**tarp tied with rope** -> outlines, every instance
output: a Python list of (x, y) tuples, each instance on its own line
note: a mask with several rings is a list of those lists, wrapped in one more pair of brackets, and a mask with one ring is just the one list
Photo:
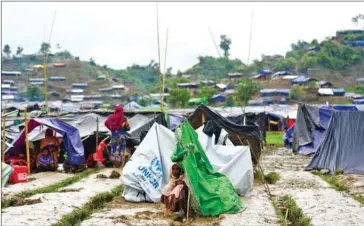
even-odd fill
[(197, 134), (187, 120), (186, 120), (176, 129), (177, 147), (171, 159), (173, 162), (177, 162), (184, 171), (187, 179), (187, 183), (191, 193), (191, 205), (194, 210), (202, 214), (202, 216), (216, 216), (225, 213), (237, 213), (243, 211), (245, 207), (244, 206), (236, 192), (228, 177), (218, 172), (214, 169), (199, 142)]

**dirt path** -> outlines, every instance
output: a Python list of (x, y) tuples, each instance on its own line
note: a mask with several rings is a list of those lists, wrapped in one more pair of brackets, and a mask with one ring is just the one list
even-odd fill
[(270, 185), (270, 187), (272, 194), (281, 196), (286, 194), (291, 195), (306, 216), (312, 219), (312, 225), (364, 225), (364, 207), (361, 207), (359, 203), (343, 192), (338, 192), (333, 189), (324, 181), (318, 176), (316, 176), (308, 172), (303, 171), (304, 168), (311, 159), (307, 157), (298, 155), (293, 156), (291, 151), (284, 148), (280, 148), (270, 152), (262, 157), (262, 164), (266, 174), (271, 171), (275, 171), (279, 173), (282, 179), (275, 185)]
[[(73, 192), (60, 192), (39, 194), (29, 197), (29, 199), (34, 199), (41, 198), (41, 203), (30, 205), (12, 207), (2, 210), (2, 225), (7, 225), (11, 226), (16, 225), (50, 225), (56, 223), (63, 216), (71, 212), (75, 209), (80, 207), (88, 201), (92, 197), (99, 193), (109, 191), (116, 186), (121, 184), (121, 179), (96, 179), (97, 174), (93, 174), (87, 178), (85, 178), (78, 182), (61, 189), (73, 189)], [(109, 175), (113, 169), (104, 169), (99, 174)]]
[(251, 197), (246, 198), (242, 198), (243, 201), (247, 209), (241, 213), (237, 214), (225, 215), (220, 225), (228, 226), (233, 225), (278, 225), (278, 220), (273, 206), (269, 198), (269, 197), (265, 191), (263, 186), (255, 186)]
[(29, 180), (30, 179), (27, 183), (9, 184), (5, 187), (2, 187), (2, 198), (11, 196), (12, 195), (19, 192), (36, 189), (47, 186), (53, 184), (70, 177), (74, 176), (74, 174), (68, 174), (57, 172), (43, 172), (41, 173), (33, 174), (29, 176)]

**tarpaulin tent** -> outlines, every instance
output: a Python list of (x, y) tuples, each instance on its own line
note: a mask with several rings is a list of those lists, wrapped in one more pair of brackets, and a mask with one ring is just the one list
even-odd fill
[[(63, 136), (64, 145), (68, 155), (69, 163), (73, 165), (79, 165), (83, 164), (85, 160), (84, 155), (84, 149), (78, 129), (74, 127), (67, 123), (57, 119), (47, 118), (39, 118), (35, 119), (31, 119), (28, 123), (28, 130), (29, 134), (34, 128), (43, 125), (54, 130)], [(5, 156), (8, 157), (9, 155), (19, 151), (21, 146), (25, 145), (25, 130), (12, 142), (10, 149), (6, 150)]]
[(205, 151), (208, 158), (212, 165), (215, 170), (227, 176), (230, 180), (236, 192), (241, 196), (249, 196), (253, 188), (254, 182), (253, 167), (250, 150), (249, 146), (234, 146), (230, 140), (226, 137), (227, 133), (223, 129), (217, 143), (216, 140), (216, 136), (211, 130), (209, 131), (208, 124), (204, 127), (205, 128), (201, 127), (196, 131), (198, 135), (199, 141), (201, 145)]
[(334, 111), (331, 118), (329, 125), (320, 145), (318, 147), (316, 152), (307, 168), (312, 169), (329, 169), (331, 174), (335, 173), (335, 169), (342, 169), (345, 174), (355, 173), (356, 174), (364, 174), (364, 141), (363, 136), (364, 132), (364, 128), (361, 122), (364, 122), (364, 112), (357, 111), (341, 112)]
[[(266, 137), (267, 123), (266, 124), (267, 118), (265, 112), (246, 112), (245, 115), (246, 125), (254, 125), (254, 124), (258, 126), (260, 130), (262, 136), (265, 140)], [(244, 125), (244, 115), (242, 114), (240, 115), (231, 115), (225, 118), (239, 125)]]
[[(175, 150), (176, 138), (172, 131), (156, 123), (155, 123), (149, 131), (142, 142), (132, 156), (123, 169), (122, 178), (124, 189), (123, 195), (126, 200), (136, 202), (160, 202), (161, 193), (163, 188), (169, 181), (168, 175), (172, 162), (170, 158)], [(248, 195), (252, 188), (253, 182), (253, 170), (249, 147), (245, 146), (234, 146), (229, 139), (225, 139), (226, 131), (222, 132), (218, 143), (215, 145), (213, 134), (208, 135), (202, 131), (202, 126), (198, 131), (199, 140), (203, 146), (209, 159), (215, 170), (228, 176), (238, 194), (243, 196)], [(150, 180), (145, 180), (142, 175), (148, 176)], [(156, 167), (160, 164), (160, 168)], [(226, 143), (226, 145), (221, 144)]]
[(169, 114), (169, 124), (170, 124), (169, 128), (173, 131), (176, 129), (179, 124), (181, 124), (184, 119), (184, 117), (179, 115), (177, 115)]
[(138, 202), (153, 202), (158, 203), (160, 201), (162, 190), (169, 180), (169, 171), (172, 164), (170, 157), (175, 149), (175, 138), (173, 132), (161, 125), (154, 123), (147, 134), (144, 139), (133, 154), (131, 158), (124, 167), (121, 177), (124, 187), (123, 196), (127, 201)]
[(341, 105), (333, 106), (322, 106), (319, 108), (309, 105), (301, 104), (297, 111), (297, 116), (293, 137), (292, 150), (296, 152), (307, 155), (315, 153), (316, 150), (326, 130), (333, 111), (357, 111), (357, 108), (354, 106), (339, 106)]
[(207, 156), (198, 140), (197, 134), (186, 119), (176, 130), (177, 147), (171, 159), (173, 162), (177, 162), (184, 171), (187, 179), (187, 185), (191, 193), (191, 207), (203, 216), (216, 216), (225, 213), (235, 213), (243, 211), (245, 208), (239, 197), (235, 191), (228, 177), (216, 171), (211, 164)]
[[(188, 117), (188, 119), (194, 129), (197, 129), (204, 124), (204, 120), (206, 122), (211, 120), (220, 128), (228, 132), (232, 141), (236, 145), (246, 145), (250, 144), (251, 146), (252, 156), (254, 164), (256, 164), (260, 157), (261, 151), (261, 144), (264, 139), (260, 130), (257, 125), (249, 125), (247, 122), (247, 125), (237, 124), (230, 120), (225, 118), (215, 111), (204, 105), (199, 105), (197, 109)], [(241, 140), (243, 144), (239, 141)]]
[(127, 104), (123, 106), (124, 110), (137, 110), (143, 108), (142, 106), (138, 104), (134, 101), (132, 101)]
[(291, 73), (287, 71), (279, 71), (275, 73), (272, 75), (273, 78), (282, 76), (291, 75)]

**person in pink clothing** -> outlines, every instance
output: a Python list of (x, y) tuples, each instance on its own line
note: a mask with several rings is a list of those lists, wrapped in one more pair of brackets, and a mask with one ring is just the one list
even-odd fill
[(176, 164), (172, 165), (169, 177), (170, 178), (169, 182), (163, 190), (162, 193), (161, 201), (164, 205), (166, 210), (169, 212), (177, 212), (182, 208), (183, 208), (184, 197), (184, 193), (185, 181), (184, 183), (185, 176), (183, 170), (177, 165), (179, 164)]

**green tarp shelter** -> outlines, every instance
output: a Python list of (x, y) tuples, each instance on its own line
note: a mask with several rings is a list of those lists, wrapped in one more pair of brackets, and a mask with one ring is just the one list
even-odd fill
[(177, 139), (177, 145), (176, 150), (172, 156), (172, 162), (177, 162), (184, 171), (187, 178), (187, 183), (192, 195), (191, 196), (191, 207), (203, 216), (216, 216), (225, 213), (235, 213), (243, 211), (245, 208), (242, 202), (234, 189), (232, 184), (226, 175), (220, 173), (215, 171), (198, 140), (198, 135), (189, 123), (186, 119), (176, 130), (175, 134)]

